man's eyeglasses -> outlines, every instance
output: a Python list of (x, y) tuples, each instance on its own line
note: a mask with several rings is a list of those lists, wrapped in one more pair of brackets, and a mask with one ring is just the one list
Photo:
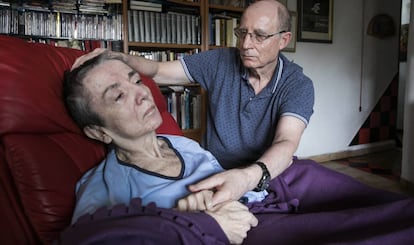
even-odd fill
[(240, 39), (245, 39), (247, 35), (250, 35), (251, 40), (252, 40), (256, 43), (261, 43), (270, 38), (276, 35), (281, 34), (286, 32), (288, 31), (284, 30), (271, 34), (261, 34), (256, 32), (250, 33), (245, 29), (243, 29), (235, 28), (234, 31), (235, 36), (239, 38)]

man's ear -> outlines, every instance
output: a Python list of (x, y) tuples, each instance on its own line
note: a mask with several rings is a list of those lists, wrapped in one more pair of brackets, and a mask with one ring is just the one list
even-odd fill
[(112, 142), (112, 138), (106, 134), (102, 128), (100, 126), (92, 125), (93, 126), (88, 126), (84, 127), (83, 131), (89, 138), (97, 140), (102, 142), (108, 144)]
[(288, 33), (283, 33), (280, 39), (279, 44), (279, 49), (281, 50), (283, 49), (288, 45), (292, 38), (292, 33), (290, 32), (286, 32)]

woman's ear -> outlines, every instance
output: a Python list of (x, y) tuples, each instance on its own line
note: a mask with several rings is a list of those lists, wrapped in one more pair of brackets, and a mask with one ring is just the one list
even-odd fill
[(102, 127), (94, 125), (90, 126), (88, 126), (84, 127), (83, 131), (89, 138), (97, 140), (107, 144), (109, 144), (112, 142), (112, 138), (106, 134), (102, 128)]

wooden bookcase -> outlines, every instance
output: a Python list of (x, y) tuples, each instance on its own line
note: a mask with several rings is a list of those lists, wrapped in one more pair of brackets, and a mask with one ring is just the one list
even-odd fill
[[(122, 0), (123, 32), (123, 49), (125, 53), (136, 53), (144, 56), (146, 52), (178, 52), (183, 53), (187, 51), (191, 53), (204, 51), (219, 47), (211, 42), (212, 34), (212, 19), (214, 15), (226, 15), (230, 18), (238, 18), (249, 1), (247, 0), (239, 0), (240, 6), (230, 6), (225, 3), (232, 4), (238, 1), (220, 0), (167, 0), (162, 7), (162, 12), (153, 15), (166, 15), (170, 11), (173, 13), (182, 13), (186, 16), (190, 11), (190, 15), (196, 16), (198, 22), (197, 33), (198, 37), (196, 42), (185, 43), (172, 40), (168, 42), (161, 42), (158, 40), (144, 41), (142, 35), (138, 38), (130, 36), (132, 32), (137, 32), (139, 28), (134, 20), (134, 13), (136, 19), (138, 14), (142, 10), (130, 8), (130, 0)], [(184, 85), (192, 88), (190, 89), (196, 89), (202, 98), (200, 111), (201, 124), (201, 128), (183, 129), (184, 135), (200, 142), (205, 131), (206, 126), (207, 98), (205, 91), (197, 84)], [(159, 31), (154, 35), (159, 35), (166, 32)], [(142, 0), (145, 2), (158, 2), (149, 0), (150, 1)], [(155, 28), (149, 27), (150, 31)], [(163, 18), (164, 17), (153, 17), (155, 18)], [(160, 60), (155, 57), (154, 60)]]

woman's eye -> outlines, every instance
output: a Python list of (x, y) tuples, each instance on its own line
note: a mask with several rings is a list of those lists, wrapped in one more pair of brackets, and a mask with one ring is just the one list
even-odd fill
[(143, 80), (139, 79), (134, 83), (138, 85), (142, 83), (142, 81)]
[(116, 102), (123, 98), (124, 94), (122, 93), (121, 93), (117, 96), (116, 96), (115, 100)]

